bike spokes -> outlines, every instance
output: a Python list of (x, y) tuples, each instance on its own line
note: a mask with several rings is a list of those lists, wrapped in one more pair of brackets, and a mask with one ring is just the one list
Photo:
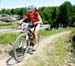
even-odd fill
[(25, 35), (20, 35), (16, 40), (14, 44), (14, 48), (15, 58), (17, 61), (21, 61), (23, 59), (27, 52), (27, 41)]

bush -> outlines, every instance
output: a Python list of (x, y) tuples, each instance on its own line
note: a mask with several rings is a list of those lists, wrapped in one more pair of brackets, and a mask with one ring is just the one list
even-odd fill
[(75, 28), (73, 28), (70, 35), (71, 43), (72, 51), (75, 52), (74, 49), (75, 51)]
[(73, 40), (75, 37), (75, 29), (74, 27), (71, 31), (71, 34), (70, 35)]

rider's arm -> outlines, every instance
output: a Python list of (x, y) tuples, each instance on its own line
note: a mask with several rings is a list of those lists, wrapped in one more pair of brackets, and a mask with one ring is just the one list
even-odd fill
[(26, 16), (18, 22), (18, 24), (22, 24), (22, 23), (26, 18), (27, 20), (27, 16)]
[(36, 24), (37, 23), (43, 24), (42, 21), (40, 14), (37, 12), (36, 13), (37, 18), (38, 16), (38, 21), (34, 23)]
[(39, 17), (39, 23), (42, 24), (43, 24), (41, 17), (39, 15), (38, 19)]
[(39, 14), (38, 19), (40, 20), (34, 23), (37, 24), (38, 23), (39, 24), (43, 24), (42, 20)]

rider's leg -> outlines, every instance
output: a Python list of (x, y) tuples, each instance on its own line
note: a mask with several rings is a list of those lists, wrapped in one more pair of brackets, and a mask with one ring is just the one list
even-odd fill
[(40, 25), (39, 23), (35, 28), (34, 31), (35, 43), (36, 44), (38, 40), (38, 36)]
[(34, 31), (35, 43), (36, 45), (38, 38), (38, 30), (35, 29)]

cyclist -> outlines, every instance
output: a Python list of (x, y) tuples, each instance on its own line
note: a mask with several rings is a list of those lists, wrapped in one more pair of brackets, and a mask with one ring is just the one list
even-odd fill
[(41, 23), (42, 25), (42, 20), (38, 11), (36, 8), (37, 7), (31, 6), (30, 5), (27, 9), (27, 13), (25, 15), (23, 19), (21, 19), (18, 23), (20, 24), (26, 19), (32, 20), (31, 21), (34, 28), (34, 32), (35, 42), (36, 45), (38, 38), (38, 33), (40, 26)]

